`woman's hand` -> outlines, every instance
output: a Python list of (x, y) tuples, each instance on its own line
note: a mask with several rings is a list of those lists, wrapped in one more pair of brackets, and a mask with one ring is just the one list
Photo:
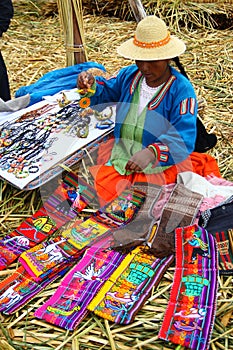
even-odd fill
[(95, 80), (93, 75), (92, 74), (85, 71), (83, 71), (78, 75), (77, 84), (78, 89), (81, 94), (86, 94), (88, 91), (92, 86)]
[(156, 159), (154, 152), (148, 148), (142, 149), (144, 150), (139, 151), (132, 156), (126, 165), (125, 169), (127, 170), (125, 171), (136, 172), (141, 172), (147, 167), (150, 162), (154, 162), (153, 163), (157, 160)]

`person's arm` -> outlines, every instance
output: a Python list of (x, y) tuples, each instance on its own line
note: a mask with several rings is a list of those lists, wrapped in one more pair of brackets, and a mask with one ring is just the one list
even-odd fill
[(162, 133), (158, 140), (165, 145), (169, 147), (169, 154), (167, 160), (161, 164), (164, 165), (169, 165), (176, 164), (184, 160), (193, 152), (195, 147), (196, 133), (197, 107), (197, 99), (194, 97), (188, 96), (190, 97), (185, 97), (181, 100), (173, 105), (172, 110), (172, 116), (170, 121), (165, 121), (165, 124), (167, 124), (167, 133)]
[(11, 0), (1, 0), (0, 3), (0, 36), (1, 38), (2, 34), (8, 30), (10, 23), (11, 20), (13, 16), (13, 5)]
[[(193, 88), (189, 82), (185, 85), (186, 89), (180, 88), (179, 89), (175, 88), (168, 99), (164, 99), (164, 107), (159, 113), (158, 109), (149, 111), (144, 125), (143, 138), (143, 145), (145, 148), (133, 155), (127, 163), (126, 168), (129, 171), (142, 171), (150, 163), (152, 163), (152, 169), (158, 166), (167, 167), (179, 163), (188, 157), (194, 150), (196, 135), (197, 102)], [(162, 111), (168, 113), (167, 117), (162, 116)]]
[[(152, 110), (148, 111), (148, 116), (144, 125), (143, 144), (145, 148), (151, 145), (150, 147), (155, 150), (155, 153), (161, 154), (161, 158), (156, 166), (168, 166), (179, 163), (185, 159), (194, 151), (196, 136), (197, 110), (197, 98), (193, 86), (186, 78), (175, 72), (174, 73), (176, 78), (165, 96), (159, 102), (159, 106)], [(162, 148), (158, 150), (157, 146), (158, 142), (162, 144)], [(168, 150), (164, 149), (163, 145), (168, 148)]]
[(124, 91), (128, 91), (131, 82), (136, 69), (132, 66), (122, 68), (117, 74), (107, 78), (100, 76), (96, 76), (95, 78), (87, 72), (81, 72), (78, 77), (77, 82), (77, 87), (80, 94), (84, 97), (89, 97), (91, 100), (91, 106), (100, 104), (104, 104), (122, 102), (128, 102), (125, 95)]

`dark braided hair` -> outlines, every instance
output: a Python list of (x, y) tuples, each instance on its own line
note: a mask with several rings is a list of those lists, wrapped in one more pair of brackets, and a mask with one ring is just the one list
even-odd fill
[(188, 76), (183, 66), (180, 61), (179, 57), (178, 56), (172, 59), (174, 61), (181, 73), (183, 75), (189, 80)]
[[(215, 134), (208, 134), (208, 133), (204, 125), (198, 115), (197, 117), (197, 134), (194, 151), (202, 153), (207, 151), (215, 146), (217, 142), (217, 138)], [(180, 61), (178, 56), (174, 58), (171, 59), (173, 60), (180, 71), (180, 73), (184, 76), (189, 80), (188, 76), (183, 66)]]

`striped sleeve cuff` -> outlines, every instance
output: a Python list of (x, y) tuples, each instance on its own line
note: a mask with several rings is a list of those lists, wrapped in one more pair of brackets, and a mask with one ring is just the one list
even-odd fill
[(169, 157), (169, 147), (167, 145), (157, 142), (159, 143), (154, 143), (149, 145), (147, 148), (152, 149), (155, 154), (156, 160), (155, 164), (151, 167), (154, 168), (157, 164), (158, 163), (164, 163), (168, 161)]

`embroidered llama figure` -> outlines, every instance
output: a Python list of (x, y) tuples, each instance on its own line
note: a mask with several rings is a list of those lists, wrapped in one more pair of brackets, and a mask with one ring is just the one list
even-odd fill
[(45, 262), (49, 262), (60, 261), (64, 260), (64, 258), (60, 250), (57, 246), (58, 245), (63, 242), (67, 242), (65, 238), (60, 238), (62, 239), (54, 243), (50, 244), (45, 247), (41, 249), (36, 252), (36, 256), (48, 255), (48, 259), (41, 259), (41, 261)]
[(13, 289), (21, 282), (17, 281), (15, 283), (6, 290), (5, 291), (0, 297), (0, 303), (5, 299), (9, 299), (9, 302), (5, 303), (4, 302), (4, 306), (7, 306), (8, 308), (22, 299), (23, 296), (21, 295)]

